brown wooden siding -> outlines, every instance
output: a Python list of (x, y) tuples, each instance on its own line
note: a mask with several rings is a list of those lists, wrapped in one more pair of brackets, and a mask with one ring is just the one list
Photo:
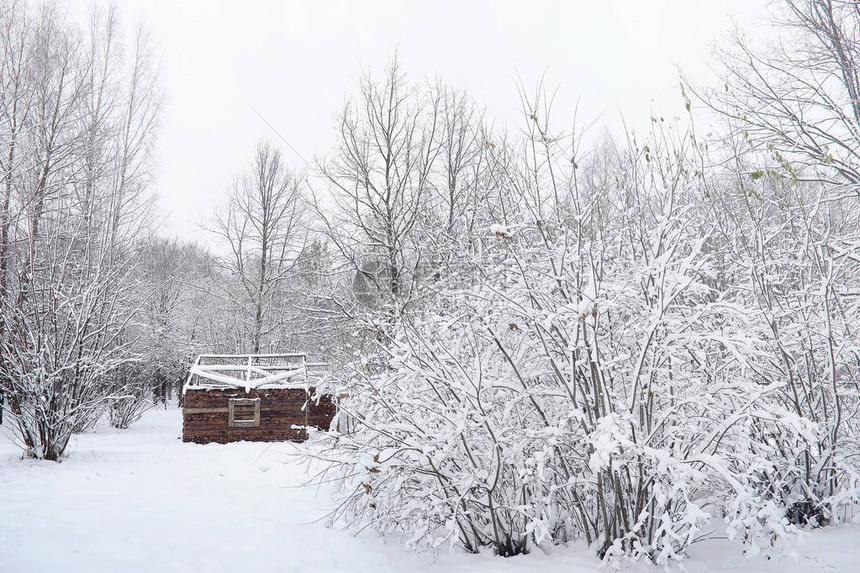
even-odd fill
[[(327, 431), (336, 412), (336, 406), (328, 396), (323, 396), (318, 403), (308, 403), (307, 412), (303, 410), (308, 394), (304, 389), (285, 389), (281, 388), (246, 392), (242, 389), (189, 389), (184, 396), (183, 421), (183, 441), (200, 443), (244, 441), (304, 441), (307, 437), (306, 431), (292, 426), (314, 426)], [(260, 425), (256, 427), (229, 427), (228, 406), (230, 398), (260, 398)], [(311, 387), (310, 396), (315, 391)]]

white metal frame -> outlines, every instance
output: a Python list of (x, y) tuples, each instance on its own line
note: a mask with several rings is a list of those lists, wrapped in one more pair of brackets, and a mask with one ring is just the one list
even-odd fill
[(189, 389), (220, 388), (230, 387), (244, 388), (247, 393), (252, 389), (268, 388), (305, 387), (309, 386), (308, 367), (314, 372), (325, 365), (314, 363), (308, 363), (305, 354), (205, 354), (198, 356), (190, 370), (183, 389), (183, 393)]

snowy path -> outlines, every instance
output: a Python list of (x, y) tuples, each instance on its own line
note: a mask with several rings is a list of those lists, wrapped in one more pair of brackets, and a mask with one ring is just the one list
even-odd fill
[[(409, 554), (395, 544), (326, 529), (314, 521), (323, 514), (327, 500), (312, 489), (294, 487), (303, 477), (302, 469), (289, 457), (291, 444), (241, 444), (199, 446), (178, 441), (182, 418), (177, 410), (153, 410), (129, 431), (107, 430), (74, 438), (68, 458), (62, 463), (20, 461), (18, 452), (7, 438), (7, 429), (0, 427), (0, 573), (97, 572), (311, 572), (315, 573), (432, 571), (577, 573), (598, 570), (599, 562), (580, 547), (510, 559), (460, 554), (438, 556)], [(815, 571), (860, 571), (860, 526), (818, 531), (807, 541), (806, 556), (796, 564), (747, 560), (740, 556), (740, 547), (716, 541), (697, 547), (685, 565), (691, 573), (710, 571)]]

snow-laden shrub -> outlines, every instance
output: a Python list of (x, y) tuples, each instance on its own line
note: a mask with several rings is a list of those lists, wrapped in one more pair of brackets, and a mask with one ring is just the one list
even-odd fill
[(584, 539), (602, 556), (617, 560), (646, 558), (660, 564), (680, 557), (687, 546), (707, 532), (712, 517), (725, 518), (730, 532), (763, 549), (791, 533), (765, 479), (777, 472), (775, 447), (760, 438), (763, 430), (794, 438), (811, 430), (773, 399), (782, 384), (765, 382), (750, 364), (766, 354), (766, 346), (751, 333), (747, 313), (705, 284), (710, 271), (702, 240), (681, 231), (680, 219), (668, 220), (655, 235), (663, 243), (649, 262), (626, 258), (604, 262), (601, 274), (557, 273), (552, 265), (570, 246), (563, 231), (552, 249), (534, 248), (526, 235), (547, 230), (521, 227), (519, 244), (509, 239), (484, 272), (487, 280), (472, 289), (443, 292), (447, 309), (400, 323), (391, 341), (357, 367), (342, 409), (358, 423), (353, 434), (335, 436), (323, 456), (333, 462), (325, 478), (340, 482), (342, 497), (332, 520), (403, 536), (410, 546), (421, 549), (454, 542), (473, 552), (487, 545), (500, 555), (517, 555), (537, 545)]
[[(334, 437), (317, 455), (331, 461), (322, 477), (342, 487), (332, 521), (400, 536), (418, 550), (452, 543), (473, 551), (489, 546), (500, 555), (517, 555), (539, 545), (582, 539), (606, 560), (667, 562), (681, 557), (686, 547), (715, 528), (745, 543), (750, 553), (778, 550), (797, 533), (788, 516), (799, 501), (828, 519), (839, 512), (847, 516), (857, 497), (857, 381), (858, 277), (857, 210), (792, 180), (758, 180), (754, 190), (710, 167), (692, 135), (657, 129), (645, 146), (632, 141), (624, 151), (608, 142), (581, 166), (533, 107), (529, 109), (525, 151), (494, 152), (493, 183), (501, 218), (467, 239), (471, 249), (460, 251), (456, 274), (436, 279), (416, 297), (378, 313), (371, 336), (377, 350), (360, 352), (352, 375), (343, 380), (349, 398), (341, 404), (355, 431)], [(432, 233), (414, 240), (442, 244)]]
[(770, 175), (749, 183), (747, 188), (714, 190), (708, 207), (715, 226), (725, 230), (718, 246), (724, 272), (736, 286), (735, 302), (746, 311), (748, 325), (745, 330), (761, 342), (764, 353), (748, 360), (758, 379), (779, 389), (767, 399), (778, 402), (784, 413), (782, 419), (793, 431), (765, 423), (750, 426), (755, 449), (770, 460), (774, 467), (760, 471), (761, 494), (782, 507), (787, 519), (797, 524), (836, 522), (852, 517), (857, 504), (860, 436), (860, 383), (858, 326), (860, 322), (860, 263), (857, 230), (860, 220), (860, 204), (839, 186), (812, 185)]
[(131, 363), (122, 366), (110, 377), (112, 382), (112, 393), (108, 410), (110, 426), (120, 429), (126, 429), (141, 418), (146, 411), (154, 406), (153, 393), (156, 383), (150, 369), (138, 363)]
[(52, 460), (61, 458), (73, 432), (88, 428), (105, 412), (110, 394), (106, 380), (114, 370), (134, 359), (125, 330), (143, 298), (131, 292), (138, 241), (151, 232), (150, 161), (161, 95), (156, 72), (143, 35), (125, 43), (114, 11), (94, 14), (82, 28), (59, 9), (34, 3), (1, 1), (0, 10), (1, 44), (0, 116), (15, 119), (0, 129), (4, 149), (15, 159), (3, 165), (4, 197), (0, 211), (2, 226), (0, 248), (0, 390), (6, 401), (14, 430), (25, 455)]

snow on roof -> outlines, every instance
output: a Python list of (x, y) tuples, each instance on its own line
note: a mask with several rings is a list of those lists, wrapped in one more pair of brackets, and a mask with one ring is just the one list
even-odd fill
[(321, 378), (325, 365), (317, 363), (308, 363), (304, 354), (205, 354), (198, 356), (191, 368), (182, 393), (190, 389), (244, 388), (247, 393), (252, 389), (275, 388), (304, 388)]

